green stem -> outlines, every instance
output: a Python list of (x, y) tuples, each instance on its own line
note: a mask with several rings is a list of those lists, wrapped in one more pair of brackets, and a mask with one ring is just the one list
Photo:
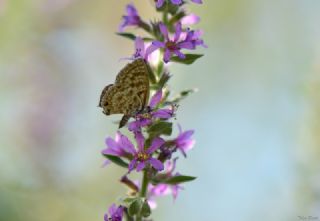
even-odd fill
[(163, 22), (166, 26), (168, 23), (168, 4), (166, 1), (165, 6), (165, 8), (163, 14)]
[(148, 183), (149, 183), (147, 172), (147, 170), (145, 170), (143, 176), (142, 184), (140, 193), (140, 197), (146, 197)]
[[(149, 181), (148, 178), (147, 170), (145, 170), (143, 176), (142, 180), (142, 184), (139, 196), (142, 198), (145, 198), (147, 193), (147, 189)], [(140, 213), (138, 215), (137, 213), (136, 221), (142, 221), (142, 217)]]

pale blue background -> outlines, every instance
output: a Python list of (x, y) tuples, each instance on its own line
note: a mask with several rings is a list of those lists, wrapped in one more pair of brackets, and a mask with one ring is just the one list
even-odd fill
[[(320, 56), (320, 1), (315, 0), (267, 1), (241, 0), (204, 0), (205, 6), (192, 5), (191, 9), (203, 18), (198, 26), (205, 31), (204, 38), (209, 49), (197, 51), (206, 55), (192, 66), (174, 65), (170, 67), (174, 76), (171, 82), (172, 89), (177, 92), (186, 88), (197, 87), (200, 91), (181, 103), (177, 118), (185, 129), (195, 128), (196, 146), (189, 154), (187, 160), (180, 157), (179, 172), (197, 176), (196, 181), (187, 185), (174, 204), (170, 197), (161, 200), (154, 216), (155, 220), (211, 221), (215, 220), (234, 221), (286, 221), (299, 220), (298, 216), (312, 216), (320, 218), (319, 134), (320, 116), (319, 90)], [(114, 35), (127, 1), (123, 0), (27, 0), (1, 0), (0, 5), (0, 153), (0, 218), (4, 220), (44, 221), (101, 220), (107, 207), (128, 190), (118, 184), (117, 180), (125, 171), (114, 166), (104, 169), (100, 167), (103, 161), (99, 151), (104, 148), (104, 137), (115, 134), (116, 126), (112, 121), (119, 120), (117, 116), (106, 118), (96, 106), (101, 89), (107, 84), (113, 81), (117, 73), (125, 63), (118, 60), (131, 54), (133, 49), (131, 42)], [(151, 1), (135, 0), (141, 14), (149, 18), (154, 17)]]

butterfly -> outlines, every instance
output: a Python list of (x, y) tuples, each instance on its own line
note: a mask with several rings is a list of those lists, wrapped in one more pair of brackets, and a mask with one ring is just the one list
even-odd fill
[(149, 96), (149, 78), (150, 68), (144, 59), (140, 58), (128, 64), (119, 72), (117, 76), (114, 84), (107, 85), (103, 90), (101, 94), (99, 103), (99, 107), (103, 108), (103, 113), (107, 115), (116, 114), (124, 114), (119, 124), (119, 128), (123, 127), (128, 121), (132, 117), (141, 112), (146, 108), (148, 102)]

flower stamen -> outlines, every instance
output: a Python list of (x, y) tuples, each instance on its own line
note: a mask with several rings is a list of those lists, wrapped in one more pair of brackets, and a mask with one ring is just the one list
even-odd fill
[(139, 152), (137, 156), (138, 161), (143, 162), (149, 159), (149, 155), (147, 153), (143, 152)]

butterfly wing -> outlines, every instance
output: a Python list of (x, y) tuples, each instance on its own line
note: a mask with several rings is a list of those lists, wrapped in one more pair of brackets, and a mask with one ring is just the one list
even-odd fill
[[(116, 85), (122, 85), (124, 90), (124, 91), (128, 91), (128, 100), (127, 104), (128, 104), (127, 108), (128, 112), (126, 113), (135, 113), (142, 110), (146, 107), (149, 97), (149, 70), (146, 62), (142, 59), (138, 59), (133, 62), (129, 64), (123, 69), (120, 72), (117, 76), (116, 81)], [(131, 102), (131, 107), (130, 105)]]
[(123, 114), (129, 117), (144, 109), (148, 101), (149, 97), (149, 70), (147, 65), (143, 59), (138, 59), (124, 67), (117, 76), (116, 80), (114, 85), (109, 85), (105, 87), (101, 94), (100, 99), (99, 106), (103, 108), (103, 112), (107, 115), (114, 114)]

